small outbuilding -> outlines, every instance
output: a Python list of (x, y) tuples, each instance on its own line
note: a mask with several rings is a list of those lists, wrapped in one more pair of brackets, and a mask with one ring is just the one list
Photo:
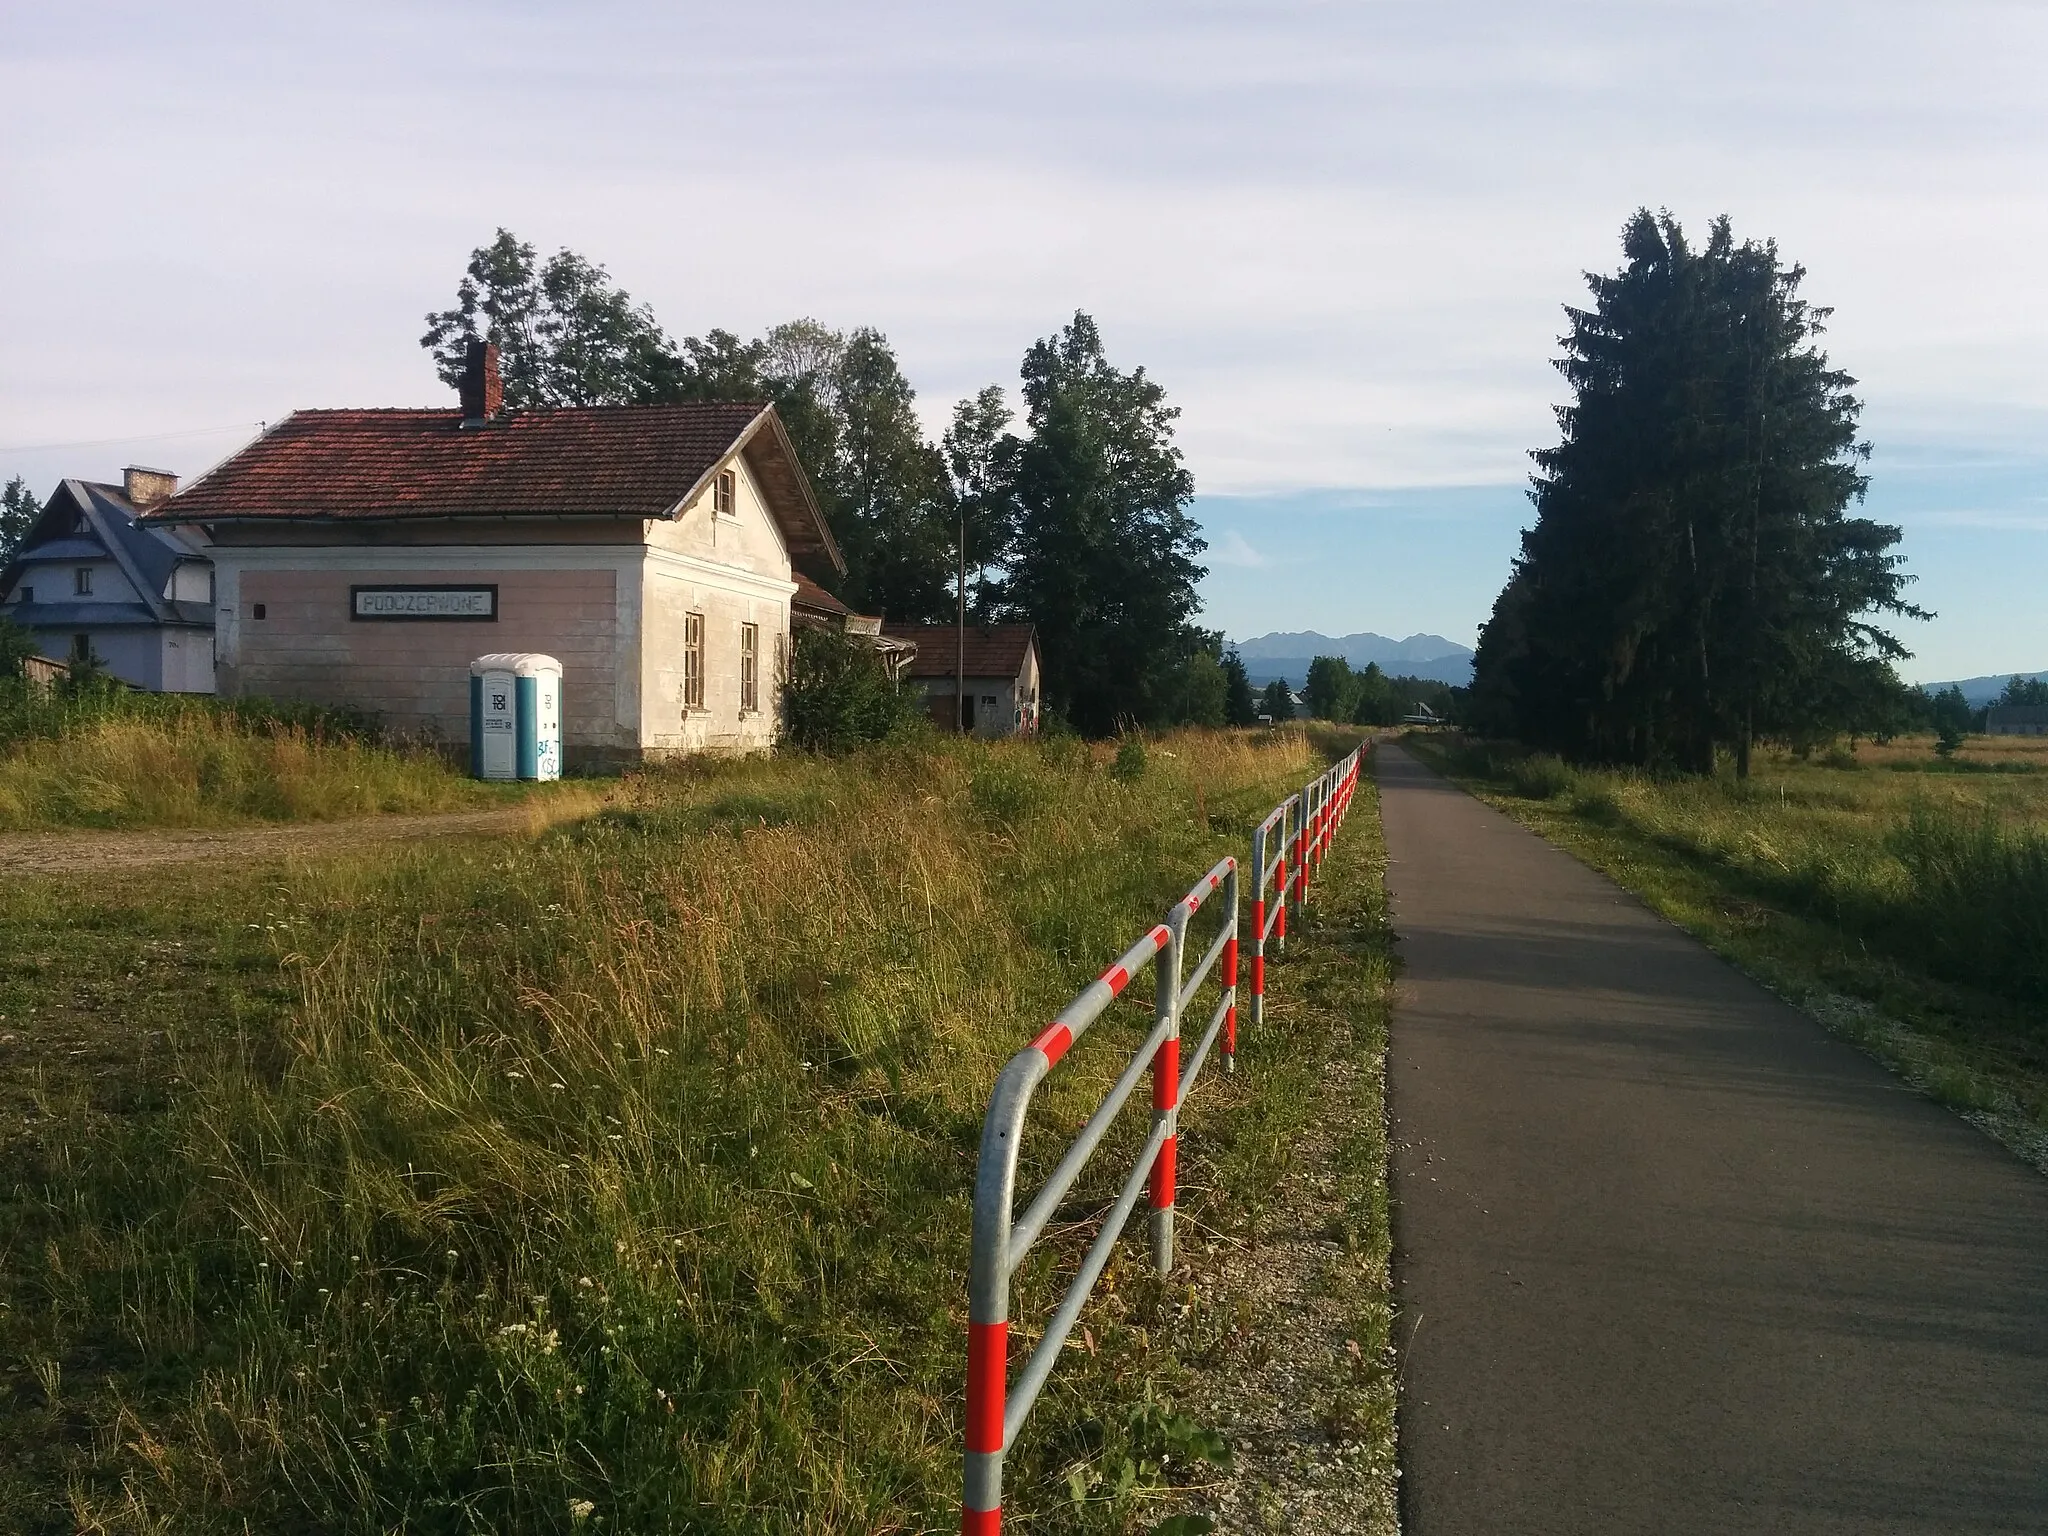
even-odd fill
[(960, 678), (963, 634), (959, 626), (883, 624), (883, 637), (916, 647), (904, 673), (906, 680), (922, 690), (930, 717), (945, 730), (961, 729), (986, 738), (1035, 733), (1040, 725), (1040, 659), (1033, 624), (968, 625), (964, 632), (964, 701), (956, 685)]
[(215, 689), (213, 575), (203, 537), (192, 531), (144, 523), (143, 517), (175, 492), (177, 478), (163, 471), (130, 467), (119, 486), (76, 479), (62, 480), (0, 578), (0, 614), (31, 634), (45, 658), (65, 662), (96, 658), (110, 675), (137, 688), (161, 692), (212, 693)]
[(845, 567), (777, 412), (769, 403), (716, 403), (504, 409), (495, 347), (473, 344), (458, 409), (302, 410), (148, 515), (151, 525), (201, 530), (211, 543), (219, 596), (219, 671), (222, 693), (297, 699), (370, 711), (401, 733), (467, 745), (471, 662), (488, 653), (537, 652), (561, 660), (564, 756), (570, 767), (676, 753), (762, 751), (777, 734), (779, 682), (801, 564), (823, 575)]
[(1991, 705), (1986, 713), (1986, 733), (1992, 735), (2020, 735), (2029, 736), (2048, 735), (2048, 705)]

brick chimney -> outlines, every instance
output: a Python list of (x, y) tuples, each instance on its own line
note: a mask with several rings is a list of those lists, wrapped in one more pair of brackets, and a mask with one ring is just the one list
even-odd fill
[(123, 489), (125, 498), (138, 512), (148, 510), (169, 499), (177, 490), (178, 478), (174, 473), (138, 466), (127, 466), (123, 472)]
[(479, 425), (500, 415), (503, 405), (503, 390), (499, 364), (499, 350), (496, 344), (472, 339), (467, 346), (464, 373), (459, 387), (464, 426)]

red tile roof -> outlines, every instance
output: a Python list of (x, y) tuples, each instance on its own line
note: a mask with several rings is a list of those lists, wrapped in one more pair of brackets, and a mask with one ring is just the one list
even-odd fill
[(801, 570), (791, 573), (798, 589), (792, 598), (793, 606), (833, 616), (843, 616), (852, 612), (846, 605), (805, 574)]
[[(965, 673), (970, 678), (1015, 678), (1022, 672), (1025, 661), (1035, 642), (1035, 626), (1027, 623), (988, 626), (968, 625), (965, 636)], [(959, 629), (953, 625), (904, 625), (884, 623), (883, 634), (915, 643), (919, 652), (905, 674), (912, 678), (953, 678), (959, 658)]]
[(706, 402), (668, 405), (539, 408), (512, 412), (465, 429), (460, 410), (311, 410), (295, 412), (215, 470), (151, 512), (148, 521), (212, 521), (550, 515), (656, 518), (670, 513), (744, 438), (751, 463), (758, 453), (778, 522), (796, 554), (825, 554), (834, 566), (841, 563), (771, 409), (759, 403)]

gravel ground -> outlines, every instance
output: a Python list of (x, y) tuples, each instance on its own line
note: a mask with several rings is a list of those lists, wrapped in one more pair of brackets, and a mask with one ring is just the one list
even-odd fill
[[(1223, 1370), (1205, 1375), (1193, 1411), (1222, 1431), (1233, 1452), (1231, 1466), (1192, 1497), (1188, 1509), (1212, 1517), (1219, 1532), (1316, 1532), (1326, 1536), (1380, 1536), (1397, 1530), (1393, 1414), (1394, 1364), (1389, 1344), (1387, 1259), (1381, 1243), (1357, 1241), (1359, 1223), (1345, 1214), (1370, 1208), (1377, 1159), (1355, 1168), (1341, 1143), (1358, 1116), (1379, 1116), (1379, 1063), (1338, 1065), (1330, 1074), (1333, 1108), (1299, 1150), (1298, 1171), (1286, 1181), (1281, 1202), (1269, 1210), (1256, 1243), (1232, 1248), (1219, 1260), (1223, 1290), (1250, 1303), (1247, 1344)], [(1383, 1146), (1377, 1128), (1360, 1142)]]

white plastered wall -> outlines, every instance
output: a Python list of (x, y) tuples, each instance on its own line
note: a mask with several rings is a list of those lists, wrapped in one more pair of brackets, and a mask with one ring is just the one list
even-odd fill
[[(715, 512), (716, 475), (674, 520), (649, 523), (642, 603), (641, 695), (645, 712), (644, 749), (660, 754), (759, 752), (772, 747), (777, 727), (779, 665), (789, 630), (789, 602), (795, 589), (787, 547), (742, 454), (720, 467), (735, 473), (734, 516)], [(703, 707), (683, 708), (685, 634), (690, 613), (703, 615)], [(752, 623), (758, 636), (757, 708), (742, 710), (741, 628)]]

